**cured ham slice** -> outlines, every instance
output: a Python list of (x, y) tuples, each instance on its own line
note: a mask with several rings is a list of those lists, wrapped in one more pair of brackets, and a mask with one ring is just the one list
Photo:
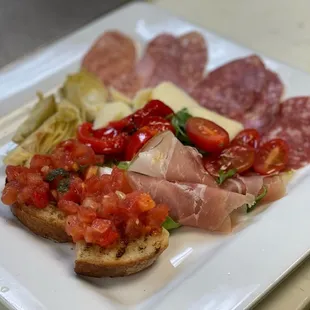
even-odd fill
[(179, 182), (175, 183), (160, 179), (132, 172), (128, 172), (128, 177), (131, 184), (135, 189), (148, 192), (157, 203), (163, 203), (168, 205), (170, 209), (170, 216), (176, 221), (187, 226), (198, 227), (206, 230), (215, 231), (221, 231), (230, 232), (232, 229), (232, 222), (230, 216), (233, 211), (240, 208), (245, 205), (254, 203), (255, 197), (249, 194), (244, 195), (217, 188), (211, 187), (204, 184), (182, 183)]
[(269, 177), (257, 175), (249, 176), (238, 176), (227, 180), (222, 184), (221, 188), (226, 190), (231, 191), (242, 194), (250, 194), (256, 197), (262, 192), (264, 185), (268, 191), (265, 196), (260, 203), (269, 203), (277, 200), (285, 196), (286, 192), (286, 184), (284, 180), (282, 175), (281, 175), (267, 176)]
[(202, 164), (202, 157), (195, 148), (185, 146), (176, 138), (172, 132), (166, 131), (154, 137), (146, 144), (132, 161), (128, 171), (136, 172), (153, 177), (162, 178), (171, 181), (177, 181), (184, 182), (205, 184), (212, 187), (219, 187), (212, 176), (207, 173)]

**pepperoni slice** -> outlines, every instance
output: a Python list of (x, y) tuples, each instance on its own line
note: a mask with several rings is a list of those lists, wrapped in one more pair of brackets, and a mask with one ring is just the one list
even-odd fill
[(85, 56), (82, 62), (82, 67), (98, 76), (106, 85), (110, 85), (112, 81), (127, 73), (131, 72), (134, 69), (136, 61), (136, 51), (134, 43), (129, 37), (117, 31), (107, 31), (101, 36), (100, 36)]

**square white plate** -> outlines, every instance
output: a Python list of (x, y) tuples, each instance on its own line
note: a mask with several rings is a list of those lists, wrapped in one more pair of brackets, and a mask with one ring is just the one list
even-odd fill
[[(73, 309), (77, 310), (92, 309), (198, 309), (243, 309), (252, 305), (307, 256), (310, 248), (310, 210), (308, 202), (308, 195), (310, 178), (309, 169), (305, 168), (297, 174), (290, 184), (287, 196), (259, 215), (244, 229), (231, 236), (212, 235), (196, 229), (182, 228), (171, 235), (169, 247), (153, 267), (137, 275), (118, 279), (106, 279), (96, 280), (76, 277), (73, 271), (74, 252), (71, 245), (60, 245), (41, 239), (26, 231), (14, 220), (7, 207), (0, 205), (0, 300), (13, 309), (33, 310), (38, 309)], [(61, 84), (66, 75), (78, 69), (81, 58), (97, 36), (107, 29), (119, 29), (143, 44), (162, 32), (170, 32), (176, 35), (195, 29), (200, 31), (204, 34), (209, 46), (209, 70), (232, 59), (245, 56), (253, 53), (248, 49), (241, 47), (218, 36), (181, 20), (155, 7), (144, 4), (132, 4), (83, 28), (70, 36), (22, 61), (0, 71), (0, 127), (0, 157), (7, 151), (12, 134), (25, 115), (29, 107), (24, 104), (33, 101), (36, 91), (51, 91)], [(310, 75), (263, 57), (268, 67), (279, 73), (286, 86), (286, 97), (297, 95), (309, 95)], [(4, 166), (0, 164), (1, 187), (4, 182)]]

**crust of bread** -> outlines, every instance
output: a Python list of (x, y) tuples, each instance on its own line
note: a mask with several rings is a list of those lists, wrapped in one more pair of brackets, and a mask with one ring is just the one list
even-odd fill
[(75, 272), (80, 275), (100, 278), (101, 277), (118, 277), (127, 276), (141, 271), (151, 266), (168, 246), (169, 242), (169, 232), (163, 228), (162, 233), (141, 238), (126, 245), (120, 245), (112, 249), (105, 249), (96, 245), (89, 245), (84, 242), (78, 242), (76, 245), (76, 251)]
[(20, 205), (14, 204), (16, 205), (11, 206), (11, 210), (17, 219), (31, 231), (37, 235), (54, 241), (59, 243), (72, 242), (71, 236), (70, 238), (65, 231), (65, 216), (63, 212), (59, 210), (54, 206), (50, 205), (44, 209), (40, 209), (30, 206)]

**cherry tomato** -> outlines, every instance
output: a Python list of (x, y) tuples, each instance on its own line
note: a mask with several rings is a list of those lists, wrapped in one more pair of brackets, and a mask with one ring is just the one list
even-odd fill
[(278, 172), (284, 169), (288, 162), (288, 153), (289, 149), (288, 145), (284, 140), (280, 139), (273, 139), (264, 144), (260, 147), (255, 160), (253, 167), (256, 172), (261, 174), (266, 175)]
[(204, 157), (203, 159), (203, 163), (204, 167), (210, 175), (215, 176), (213, 177), (217, 177), (219, 176), (219, 172), (221, 169), (221, 164), (219, 160), (219, 157)]
[(145, 144), (155, 135), (159, 132), (159, 131), (150, 127), (145, 126), (132, 135), (129, 140), (127, 146), (125, 153), (125, 160), (128, 161), (132, 160), (134, 156), (142, 147)]
[(219, 159), (221, 166), (221, 170), (225, 170), (226, 171), (230, 169), (236, 169), (238, 174), (246, 171), (250, 169), (253, 165), (255, 160), (255, 150), (251, 147), (247, 147), (235, 145), (225, 149), (221, 154)]
[(249, 147), (258, 148), (260, 140), (260, 136), (259, 132), (255, 129), (245, 129), (238, 133), (236, 137), (232, 140), (231, 145), (236, 145)]
[(144, 118), (141, 123), (141, 127), (148, 126), (153, 128), (156, 129), (161, 132), (164, 131), (169, 130), (173, 132), (175, 132), (174, 128), (169, 121), (162, 117), (158, 116), (151, 116)]
[(204, 151), (211, 152), (220, 152), (229, 145), (229, 136), (226, 130), (219, 126), (213, 122), (202, 118), (196, 117), (190, 117), (186, 124), (186, 132), (191, 142), (200, 149)]
[(98, 154), (118, 154), (123, 152), (126, 146), (127, 140), (127, 134), (122, 133), (114, 137), (109, 137), (107, 136), (100, 139), (93, 136), (92, 123), (84, 123), (79, 126), (77, 134), (78, 140), (86, 145), (90, 145), (93, 150)]

